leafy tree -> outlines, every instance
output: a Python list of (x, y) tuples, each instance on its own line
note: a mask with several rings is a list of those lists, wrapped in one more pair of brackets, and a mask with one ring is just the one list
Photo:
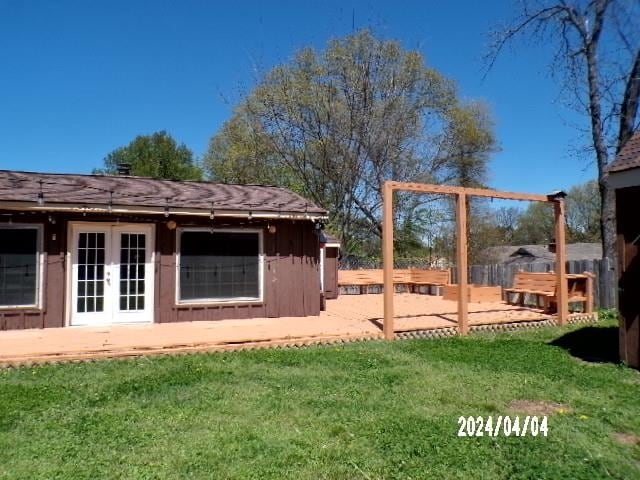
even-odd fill
[[(600, 242), (600, 201), (598, 193), (598, 184), (596, 180), (573, 186), (568, 192), (566, 204), (567, 242)], [(545, 244), (555, 238), (554, 219), (553, 209), (551, 205), (537, 202), (529, 205), (527, 209), (516, 217), (515, 221), (517, 226), (512, 237), (512, 244)]]
[[(204, 159), (204, 166), (210, 178), (226, 181), (276, 184), (294, 189), (332, 212), (331, 229), (342, 238), (349, 251), (359, 245), (378, 252), (381, 234), (381, 186), (386, 179), (458, 184), (464, 181), (479, 185), (484, 179), (489, 155), (495, 148), (491, 119), (485, 106), (479, 103), (465, 103), (458, 99), (453, 83), (425, 64), (420, 52), (404, 50), (397, 42), (380, 40), (365, 30), (330, 42), (322, 53), (309, 48), (299, 51), (290, 63), (276, 67), (265, 75), (255, 88), (236, 108), (233, 116), (212, 139)], [(417, 196), (398, 194), (395, 200), (395, 222), (399, 234), (397, 247), (415, 251), (416, 241), (420, 242), (426, 216), (423, 211), (433, 205), (433, 200)]]
[(636, 0), (524, 0), (519, 17), (509, 26), (494, 33), (493, 47), (489, 56), (491, 66), (506, 44), (523, 34), (528, 34), (538, 42), (556, 45), (552, 72), (561, 82), (568, 104), (585, 114), (589, 127), (589, 147), (594, 152), (598, 174), (598, 185), (601, 201), (600, 227), (605, 257), (616, 258), (615, 215), (615, 202), (613, 189), (608, 185), (606, 167), (613, 155), (620, 150), (638, 127), (638, 109), (640, 97), (640, 3)]
[(199, 180), (203, 178), (202, 169), (195, 163), (192, 151), (183, 144), (179, 145), (165, 130), (148, 135), (142, 135), (138, 136), (126, 146), (118, 148), (110, 153), (103, 159), (104, 169), (94, 169), (94, 173), (113, 175), (117, 173), (119, 164), (126, 164), (130, 166), (131, 174), (155, 178), (189, 180)]
[(252, 116), (247, 113), (246, 108), (239, 106), (232, 117), (224, 124), (221, 131), (211, 139), (204, 161), (208, 176), (223, 183), (260, 184), (281, 185), (292, 188), (300, 193), (304, 190), (301, 185), (295, 185), (295, 178), (286, 166), (278, 162), (269, 137), (264, 132), (261, 127)]
[(601, 240), (600, 223), (600, 201), (599, 190), (597, 181), (593, 180), (580, 185), (576, 185), (569, 190), (566, 205), (566, 218), (569, 240), (572, 242), (598, 242)]
[(546, 244), (555, 238), (554, 221), (554, 210), (552, 205), (548, 203), (532, 202), (528, 207), (520, 216), (517, 223), (517, 228), (513, 236), (513, 241), (515, 245), (537, 244)]

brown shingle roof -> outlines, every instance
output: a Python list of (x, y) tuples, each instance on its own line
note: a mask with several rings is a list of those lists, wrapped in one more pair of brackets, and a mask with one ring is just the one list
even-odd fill
[(627, 170), (634, 168), (640, 168), (640, 131), (637, 131), (626, 143), (614, 160), (608, 167), (608, 172), (615, 172)]
[[(523, 263), (541, 261), (555, 261), (555, 254), (550, 252), (548, 245), (517, 245), (515, 246), (503, 246), (489, 247), (487, 252), (493, 260), (499, 263)], [(598, 260), (602, 259), (602, 245), (599, 243), (574, 243), (572, 244), (567, 244), (567, 260), (571, 261), (576, 260)]]
[(27, 202), (37, 205), (38, 193), (42, 190), (45, 203), (80, 205), (108, 205), (111, 197), (113, 205), (132, 207), (168, 207), (201, 210), (216, 210), (251, 211), (291, 214), (308, 214), (314, 216), (325, 216), (326, 211), (294, 193), (283, 188), (270, 186), (222, 184), (192, 181), (161, 180), (142, 177), (35, 173), (0, 170), (0, 201)]

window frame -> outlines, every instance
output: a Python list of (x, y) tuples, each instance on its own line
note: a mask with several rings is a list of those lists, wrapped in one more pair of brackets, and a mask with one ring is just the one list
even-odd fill
[(176, 229), (176, 261), (175, 302), (176, 306), (191, 305), (241, 304), (262, 304), (264, 300), (264, 229), (260, 228), (214, 228), (213, 233), (233, 233), (258, 234), (258, 279), (259, 297), (253, 297), (206, 298), (198, 299), (190, 299), (184, 300), (180, 299), (180, 279), (181, 257), (181, 246), (182, 234), (185, 232), (210, 232), (212, 227), (181, 227)]
[(36, 268), (35, 291), (35, 302), (31, 304), (7, 305), (0, 304), (0, 310), (23, 309), (41, 309), (43, 304), (44, 278), (44, 270), (45, 258), (44, 245), (43, 224), (17, 223), (0, 224), (0, 232), (3, 230), (10, 230), (29, 229), (36, 230), (37, 234), (36, 239)]

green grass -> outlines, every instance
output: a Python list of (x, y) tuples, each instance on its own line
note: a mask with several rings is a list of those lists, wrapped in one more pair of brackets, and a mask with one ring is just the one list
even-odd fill
[[(603, 344), (616, 333), (611, 319), (594, 327), (553, 328), (537, 331), (434, 340), (359, 343), (342, 346), (146, 358), (0, 370), (0, 478), (125, 478), (140, 479), (173, 478), (339, 479), (366, 478), (422, 478), (553, 479), (640, 478), (640, 447), (619, 442), (614, 433), (640, 434), (640, 373), (613, 363), (589, 363), (571, 356), (566, 349), (550, 343), (581, 344), (575, 351), (603, 353)], [(549, 437), (457, 437), (459, 415), (516, 415), (507, 406), (514, 400), (558, 402), (568, 410), (549, 416)]]

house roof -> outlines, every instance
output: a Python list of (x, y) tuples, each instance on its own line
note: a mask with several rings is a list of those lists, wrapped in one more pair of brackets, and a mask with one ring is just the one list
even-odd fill
[(613, 162), (608, 166), (607, 170), (609, 173), (623, 171), (635, 168), (640, 168), (640, 129), (629, 139), (620, 151)]
[[(179, 214), (182, 210), (198, 210), (209, 214), (213, 209), (216, 213), (223, 212), (261, 213), (279, 215), (301, 215), (313, 217), (323, 217), (327, 215), (326, 211), (287, 189), (273, 186), (222, 184), (194, 181), (158, 180), (144, 177), (40, 173), (0, 170), (0, 209), (19, 203), (41, 210), (58, 206), (119, 206), (133, 208), (169, 209)], [(38, 196), (42, 192), (45, 205), (38, 206)]]
[[(489, 248), (489, 255), (499, 263), (517, 263), (541, 261), (555, 261), (555, 254), (549, 250), (549, 245), (543, 245), (498, 246)], [(589, 260), (602, 259), (602, 247), (600, 243), (574, 243), (572, 244), (567, 244), (567, 260)]]

